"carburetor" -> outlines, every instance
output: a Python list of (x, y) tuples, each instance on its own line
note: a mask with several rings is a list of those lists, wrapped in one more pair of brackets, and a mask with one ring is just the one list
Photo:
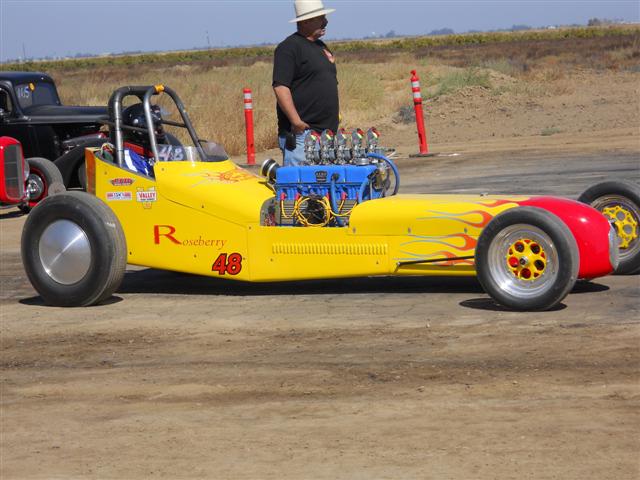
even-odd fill
[(324, 130), (319, 134), (312, 131), (306, 136), (304, 144), (305, 160), (305, 165), (319, 165), (340, 164), (365, 165), (371, 163), (367, 155), (371, 153), (382, 154), (385, 150), (378, 145), (379, 133), (375, 127), (370, 127), (365, 134), (361, 128), (355, 128), (349, 136), (344, 128), (339, 129), (335, 135), (331, 130)]

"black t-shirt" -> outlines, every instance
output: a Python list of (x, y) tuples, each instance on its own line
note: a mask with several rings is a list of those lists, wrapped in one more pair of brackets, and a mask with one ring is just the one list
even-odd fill
[[(273, 79), (273, 86), (283, 85), (291, 90), (294, 104), (302, 120), (309, 124), (312, 129), (319, 132), (325, 129), (329, 129), (335, 132), (338, 127), (339, 108), (337, 72), (336, 66), (328, 57), (331, 53), (327, 46), (320, 40), (311, 41), (296, 32), (288, 37), (276, 47), (274, 58)], [(278, 127), (279, 136), (291, 131), (291, 125), (289, 120), (281, 109), (277, 105)]]

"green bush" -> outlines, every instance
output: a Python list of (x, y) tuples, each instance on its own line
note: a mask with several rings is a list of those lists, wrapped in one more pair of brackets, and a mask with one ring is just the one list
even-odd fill
[(438, 78), (438, 87), (432, 98), (435, 98), (443, 95), (452, 93), (468, 86), (478, 86), (486, 88), (491, 88), (491, 84), (488, 73), (475, 68), (471, 68), (461, 71), (456, 71)]

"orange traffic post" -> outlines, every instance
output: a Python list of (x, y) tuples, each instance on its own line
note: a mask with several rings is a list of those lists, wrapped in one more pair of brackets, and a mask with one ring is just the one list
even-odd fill
[(420, 156), (431, 156), (434, 155), (429, 153), (428, 148), (426, 132), (424, 121), (421, 92), (419, 79), (416, 70), (411, 70), (411, 82), (417, 129), (419, 141), (419, 153), (410, 155), (411, 157)]
[(248, 88), (243, 88), (246, 133), (247, 155), (247, 165), (255, 165), (255, 152), (254, 135), (253, 114), (252, 91)]

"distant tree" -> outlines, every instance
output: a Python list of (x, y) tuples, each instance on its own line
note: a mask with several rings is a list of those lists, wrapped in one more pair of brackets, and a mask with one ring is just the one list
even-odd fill
[(601, 26), (610, 25), (622, 22), (619, 20), (606, 19), (596, 18), (590, 18), (588, 22), (587, 26)]
[(430, 35), (450, 35), (455, 33), (453, 29), (449, 28), (440, 28), (442, 29), (433, 30), (428, 34)]
[(520, 25), (514, 25), (511, 27), (511, 31), (519, 31), (530, 30), (532, 27), (528, 25), (518, 24)]
[(387, 38), (392, 38), (397, 36), (395, 31), (394, 30), (390, 30), (385, 36)]

